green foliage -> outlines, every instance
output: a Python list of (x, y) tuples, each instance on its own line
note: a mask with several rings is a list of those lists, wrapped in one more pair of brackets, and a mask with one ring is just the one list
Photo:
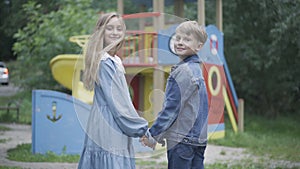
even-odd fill
[[(95, 9), (98, 9), (98, 12), (102, 13), (109, 12), (113, 12), (117, 11), (117, 0), (103, 1), (96, 0), (92, 0), (91, 6)], [(130, 0), (124, 0), (123, 2), (124, 10), (124, 14), (130, 14), (139, 12), (139, 6), (135, 4)]]
[[(185, 2), (183, 7), (184, 11), (183, 13), (184, 17), (190, 20), (193, 20), (198, 21), (197, 14), (198, 16), (198, 8), (197, 3), (199, 2), (195, 1), (194, 2), (190, 1), (192, 2)], [(216, 5), (216, 1), (205, 1), (205, 23), (206, 25), (213, 24), (213, 25), (215, 24), (215, 20), (216, 10), (215, 11)], [(164, 8), (164, 12), (167, 14), (174, 14), (174, 6), (172, 5), (168, 6), (165, 6)]]
[(8, 114), (6, 110), (4, 110), (0, 111), (0, 122), (16, 122), (26, 124), (31, 124), (32, 112), (31, 114), (32, 109), (31, 100), (31, 91), (22, 91), (12, 96), (4, 96), (0, 97), (0, 106), (7, 106), (8, 103), (12, 101), (16, 101), (19, 102), (20, 106), (19, 113), (19, 119), (17, 122), (17, 111), (15, 110), (11, 110), (9, 114)]
[(1, 113), (0, 117), (0, 121), (5, 122), (16, 122), (16, 118), (14, 116), (13, 118), (13, 113), (15, 112), (6, 113), (6, 110), (5, 113)]
[(72, 36), (86, 34), (90, 33), (94, 26), (97, 19), (97, 12), (90, 7), (90, 0), (79, 0), (75, 1), (69, 0), (59, 10), (50, 12), (50, 13), (43, 15), (41, 5), (34, 2), (29, 2), (22, 7), (25, 12), (29, 17), (27, 25), (22, 29), (17, 32), (14, 36), (17, 40), (13, 48), (16, 55), (18, 55), (18, 69), (15, 73), (17, 85), (30, 90), (34, 88), (53, 89), (60, 89), (61, 87), (56, 83), (52, 77), (49, 65), (50, 60), (58, 54), (77, 53), (81, 53), (81, 48), (70, 42), (68, 37)]
[[(15, 60), (16, 58), (12, 51), (12, 47), (15, 40), (13, 36), (17, 31), (25, 26), (27, 22), (27, 16), (22, 9), (22, 5), (26, 3), (26, 2), (30, 0), (6, 0), (1, 2), (0, 5), (0, 16), (6, 16), (0, 18), (0, 49), (1, 47), (0, 54), (0, 60)], [(60, 4), (60, 2), (56, 0), (46, 0), (48, 1), (40, 0), (34, 0), (37, 2), (43, 4), (43, 7), (42, 12), (44, 13), (48, 13), (49, 11), (56, 10)]]
[(300, 50), (299, 38), (300, 34), (298, 25), (300, 24), (300, 14), (299, 10), (300, 4), (292, 0), (281, 1), (259, 0), (231, 0), (223, 3), (224, 19), (225, 57), (226, 55), (235, 86), (239, 97), (244, 98), (246, 102), (246, 112), (257, 113), (273, 117), (287, 113), (299, 113), (300, 91), (300, 69), (296, 67), (300, 64), (300, 57), (299, 48)]

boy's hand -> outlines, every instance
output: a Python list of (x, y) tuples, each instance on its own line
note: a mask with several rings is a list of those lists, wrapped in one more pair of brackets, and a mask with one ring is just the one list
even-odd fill
[(140, 141), (143, 146), (146, 146), (152, 148), (154, 151), (155, 149), (155, 147), (157, 143), (152, 137), (152, 139), (146, 138), (148, 137), (144, 135), (144, 136), (140, 138)]

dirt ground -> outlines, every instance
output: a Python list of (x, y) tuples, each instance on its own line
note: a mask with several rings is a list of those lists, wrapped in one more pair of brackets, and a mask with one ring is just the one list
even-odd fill
[[(7, 140), (3, 143), (0, 143), (0, 166), (18, 166), (24, 168), (39, 169), (43, 168), (44, 169), (62, 169), (60, 168), (68, 169), (72, 169), (77, 168), (77, 163), (58, 163), (36, 162), (21, 162), (11, 161), (6, 158), (7, 154), (7, 150), (15, 147), (19, 144), (27, 143), (31, 143), (31, 125), (9, 124), (0, 124), (1, 126), (5, 126), (11, 128), (11, 130), (0, 133), (0, 139), (4, 139)], [(232, 161), (239, 160), (243, 158), (247, 158), (251, 155), (246, 154), (244, 149), (240, 148), (232, 148), (212, 145), (208, 145), (208, 147), (205, 155), (206, 159), (205, 160), (205, 164), (210, 164), (221, 161)], [(167, 161), (165, 153), (162, 153), (160, 158), (155, 158), (160, 162)]]
[[(0, 140), (4, 139), (7, 140), (3, 143), (0, 143), (0, 166), (17, 166), (22, 168), (39, 169), (73, 169), (77, 168), (77, 163), (60, 163), (38, 162), (23, 162), (11, 161), (7, 159), (7, 150), (15, 147), (20, 144), (27, 143), (31, 143), (31, 125), (9, 124), (0, 124), (1, 126), (5, 126), (12, 129), (8, 131), (0, 132)], [(247, 160), (251, 159), (252, 161), (261, 160), (263, 159), (255, 157), (254, 156), (246, 152), (246, 150), (242, 148), (234, 148), (221, 146), (211, 145), (209, 144), (206, 150), (205, 155), (205, 159), (204, 164), (213, 164), (219, 162), (230, 164), (237, 163), (242, 160)], [(264, 159), (267, 161), (269, 168), (276, 168), (276, 166), (286, 166), (286, 168), (290, 168), (294, 167), (295, 168), (300, 167), (300, 163), (292, 163), (285, 161), (275, 161)], [(165, 152), (161, 153), (159, 158), (151, 158), (151, 160), (155, 159), (159, 163), (167, 161)], [(148, 158), (143, 154), (137, 154), (135, 155), (139, 158), (144, 158), (142, 157)], [(139, 165), (137, 168), (141, 168)]]

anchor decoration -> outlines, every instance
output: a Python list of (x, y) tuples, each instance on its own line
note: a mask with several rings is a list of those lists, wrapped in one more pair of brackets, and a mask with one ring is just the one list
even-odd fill
[(54, 100), (52, 103), (52, 113), (53, 117), (51, 119), (50, 115), (47, 115), (47, 118), (54, 123), (58, 121), (60, 118), (61, 120), (62, 115), (59, 115), (57, 118), (56, 115), (56, 106), (57, 108), (56, 103)]

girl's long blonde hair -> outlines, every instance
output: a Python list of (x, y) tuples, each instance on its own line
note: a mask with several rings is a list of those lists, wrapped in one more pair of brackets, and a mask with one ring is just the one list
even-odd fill
[[(111, 51), (115, 53), (122, 47), (125, 34), (126, 27), (124, 21), (123, 21), (121, 16), (116, 13), (107, 13), (100, 16), (96, 25), (94, 32), (90, 37), (84, 52), (85, 61), (83, 75), (83, 79), (84, 87), (88, 90), (93, 90), (95, 86), (95, 83), (99, 84), (98, 71), (100, 67), (100, 62), (102, 55), (106, 52)], [(114, 42), (106, 46), (104, 46), (104, 35), (105, 27), (112, 17), (116, 17), (121, 20), (121, 21), (123, 25), (123, 34), (121, 38)]]

